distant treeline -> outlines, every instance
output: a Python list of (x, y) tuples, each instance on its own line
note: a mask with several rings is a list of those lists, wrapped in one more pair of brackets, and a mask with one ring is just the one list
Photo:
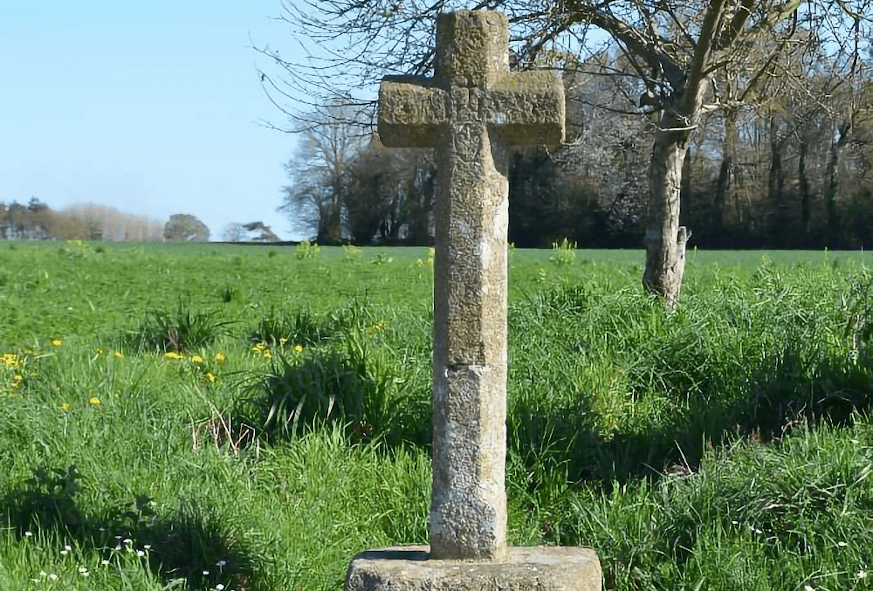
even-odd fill
[(14, 201), (10, 204), (0, 203), (0, 239), (9, 240), (37, 240), (52, 239), (65, 240), (72, 239), (105, 240), (159, 241), (163, 240), (164, 223), (139, 216), (123, 213), (112, 207), (92, 204), (77, 204), (59, 211), (52, 210), (48, 205), (33, 197), (25, 206)]

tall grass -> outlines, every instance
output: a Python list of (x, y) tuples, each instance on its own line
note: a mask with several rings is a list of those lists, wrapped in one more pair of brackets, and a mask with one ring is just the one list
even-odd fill
[[(376, 250), (349, 257), (339, 247), (298, 259), (291, 250), (226, 247), (81, 249), (74, 255), (23, 243), (15, 251), (0, 250), (0, 466), (0, 589), (339, 589), (351, 555), (367, 547), (426, 542), (430, 488), (431, 284), (426, 249), (396, 250), (375, 265)], [(600, 554), (607, 589), (869, 589), (873, 567), (873, 429), (870, 424), (873, 279), (856, 255), (815, 254), (804, 259), (730, 253), (691, 253), (680, 305), (672, 315), (639, 288), (640, 257), (575, 251), (576, 259), (555, 265), (552, 251), (516, 251), (511, 258), (507, 482), (510, 542), (589, 545)]]

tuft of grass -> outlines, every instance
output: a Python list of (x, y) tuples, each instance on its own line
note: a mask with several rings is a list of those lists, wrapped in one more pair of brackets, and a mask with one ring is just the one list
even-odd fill
[(361, 259), (361, 248), (351, 244), (347, 244), (342, 246), (344, 257), (344, 262), (350, 262)]
[(272, 310), (268, 314), (260, 319), (256, 328), (251, 332), (250, 341), (258, 343), (264, 343), (272, 347), (288, 344), (297, 344), (310, 346), (326, 340), (336, 333), (338, 327), (343, 324), (344, 319), (337, 315), (333, 317), (329, 315), (318, 315), (307, 309), (298, 309), (293, 312)]
[(128, 335), (126, 342), (127, 347), (140, 351), (180, 352), (204, 347), (216, 341), (227, 332), (227, 327), (234, 322), (220, 320), (213, 311), (192, 311), (180, 300), (177, 309), (172, 312), (161, 310), (153, 310), (146, 313), (146, 318), (134, 332)]
[(251, 422), (258, 422), (271, 440), (296, 438), (330, 423), (341, 424), (352, 439), (364, 441), (382, 441), (392, 445), (403, 442), (418, 445), (429, 443), (429, 391), (398, 377), (398, 368), (392, 363), (385, 351), (371, 348), (365, 335), (354, 329), (341, 340), (332, 342), (328, 348), (293, 352), (273, 359), (269, 370), (256, 375), (251, 383), (248, 404), (258, 418)]
[(310, 346), (326, 341), (340, 339), (354, 329), (361, 329), (367, 321), (368, 312), (366, 301), (353, 300), (349, 304), (324, 313), (317, 313), (308, 308), (299, 308), (293, 311), (271, 309), (268, 314), (262, 317), (255, 328), (250, 334), (250, 340), (255, 343), (263, 343), (271, 347), (279, 347), (299, 345)]
[(395, 259), (386, 252), (378, 252), (374, 257), (371, 263), (375, 265), (385, 265), (390, 264)]
[(219, 297), (223, 303), (231, 303), (231, 302), (239, 304), (245, 303), (247, 298), (243, 289), (235, 285), (231, 285), (225, 287), (219, 291)]

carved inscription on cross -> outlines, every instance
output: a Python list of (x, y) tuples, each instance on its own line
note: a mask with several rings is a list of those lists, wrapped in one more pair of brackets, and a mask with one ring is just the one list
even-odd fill
[(502, 559), (506, 554), (505, 456), (506, 452), (507, 304), (508, 145), (557, 144), (563, 141), (565, 112), (562, 81), (553, 72), (510, 72), (508, 65), (508, 33), (506, 16), (497, 12), (461, 11), (439, 15), (437, 26), (437, 52), (434, 78), (386, 77), (380, 87), (379, 135), (386, 147), (436, 147), (437, 181), (435, 212), (436, 249), (434, 284), (433, 494), (430, 515), (431, 555), (433, 559)]

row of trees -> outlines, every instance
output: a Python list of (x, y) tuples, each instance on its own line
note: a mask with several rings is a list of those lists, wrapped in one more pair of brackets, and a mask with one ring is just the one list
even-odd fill
[(230, 223), (224, 228), (223, 235), (223, 239), (228, 242), (261, 242), (263, 243), (280, 241), (280, 238), (272, 231), (270, 227), (259, 221), (245, 224), (239, 223)]
[(310, 234), (321, 244), (349, 239), (364, 244), (374, 241), (392, 243), (407, 242), (424, 244), (429, 242), (432, 235), (432, 211), (436, 170), (432, 149), (386, 149), (368, 128), (371, 111), (347, 104), (337, 104), (329, 107), (306, 123), (295, 155), (285, 167), (292, 183), (284, 188), (284, 201), (279, 210), (285, 212), (299, 233)]
[(123, 213), (114, 208), (90, 203), (73, 205), (57, 212), (36, 198), (32, 198), (27, 205), (20, 204), (14, 201), (9, 204), (0, 203), (0, 239), (16, 240), (67, 239), (95, 239), (149, 241), (162, 239), (163, 225), (159, 222), (144, 217)]
[[(859, 68), (850, 82), (822, 59), (799, 87), (796, 78), (774, 78), (761, 85), (762, 98), (702, 113), (697, 134), (689, 142), (680, 188), (683, 220), (695, 230), (696, 245), (724, 247), (808, 247), (857, 248), (873, 238), (873, 83), (870, 68)], [(620, 55), (601, 52), (583, 66), (562, 64), (568, 104), (567, 129), (572, 142), (562, 146), (514, 150), (510, 171), (510, 237), (519, 246), (546, 246), (559, 237), (568, 237), (585, 246), (639, 246), (644, 233), (649, 193), (650, 150), (657, 127), (652, 115), (633, 109), (634, 88), (628, 84), (630, 63)], [(339, 104), (317, 113), (303, 128), (300, 150), (286, 167), (293, 183), (285, 188), (284, 211), (323, 241), (339, 239), (428, 242), (435, 170), (432, 150), (385, 149), (366, 127), (369, 113), (349, 104)]]
[[(165, 225), (163, 231), (163, 239), (171, 241), (208, 241), (211, 234), (209, 229), (201, 220), (190, 214), (173, 214)], [(226, 225), (222, 233), (223, 240), (230, 242), (277, 242), (281, 239), (272, 231), (270, 227), (259, 221), (255, 221), (246, 224), (234, 222)]]
[[(832, 92), (835, 83), (819, 73), (809, 83), (817, 92), (792, 92), (784, 86), (760, 104), (703, 113), (697, 134), (690, 140), (680, 186), (682, 219), (694, 232), (694, 244), (705, 247), (854, 248), (873, 246), (873, 83), (866, 77), (857, 92)], [(564, 237), (588, 247), (640, 247), (644, 235), (649, 194), (648, 168), (656, 125), (650, 116), (629, 111), (625, 78), (595, 73), (565, 74), (568, 105), (567, 128), (574, 141), (561, 146), (514, 149), (510, 163), (510, 238), (517, 246), (544, 247)], [(282, 210), (305, 232), (322, 242), (350, 239), (356, 242), (427, 243), (432, 239), (432, 217), (436, 168), (432, 149), (387, 149), (360, 123), (367, 120), (360, 108), (345, 104), (328, 107), (303, 128), (299, 149), (286, 168), (292, 183), (286, 187)], [(627, 70), (628, 63), (615, 55), (597, 55), (602, 74)]]
[[(173, 214), (165, 225), (163, 231), (163, 238), (170, 241), (208, 241), (211, 234), (209, 229), (201, 220), (190, 214)], [(223, 240), (229, 242), (251, 242), (260, 243), (277, 242), (281, 239), (266, 225), (261, 220), (244, 224), (235, 222), (226, 225), (221, 234)]]
[[(669, 309), (678, 294), (684, 269), (685, 245), (692, 232), (679, 224), (680, 214), (708, 223), (703, 234), (718, 242), (730, 231), (754, 241), (773, 241), (773, 228), (781, 241), (802, 243), (845, 241), (846, 224), (866, 198), (867, 155), (863, 153), (870, 108), (869, 54), (873, 0), (574, 0), (563, 2), (530, 3), (525, 0), (486, 0), (472, 8), (499, 9), (511, 16), (511, 65), (522, 68), (547, 67), (562, 70), (570, 99), (580, 100), (570, 118), (581, 132), (566, 146), (552, 148), (547, 164), (536, 151), (522, 151), (515, 164), (538, 170), (554, 167), (545, 180), (524, 180), (515, 169), (515, 183), (538, 188), (554, 199), (600, 206), (594, 210), (611, 228), (640, 227), (647, 252), (643, 284), (663, 297)], [(436, 15), (448, 7), (444, 1), (335, 0), (289, 4), (286, 18), (300, 36), (325, 44), (312, 65), (289, 63), (268, 48), (263, 50), (280, 69), (279, 79), (262, 72), (261, 80), (278, 105), (285, 85), (321, 98), (321, 104), (338, 104), (337, 97), (352, 97), (387, 73), (427, 74), (434, 67), (433, 26)], [(309, 215), (318, 215), (318, 235), (328, 237), (351, 233), (351, 207), (344, 205), (339, 179), (346, 178), (346, 187), (354, 187), (352, 161), (344, 156), (341, 162), (322, 158), (322, 168), (333, 167), (331, 183), (308, 183), (308, 201), (291, 185), (286, 203), (329, 203), (326, 211), (310, 205)], [(593, 134), (607, 112), (623, 125), (603, 126), (605, 139)], [(336, 118), (327, 112), (316, 124), (335, 128)], [(423, 176), (405, 170), (407, 185), (417, 183)], [(645, 198), (638, 200), (633, 189), (643, 179)], [(639, 158), (642, 149), (643, 175), (632, 172)], [(340, 38), (347, 44), (341, 52), (331, 45)], [(614, 167), (593, 169), (611, 158)], [(799, 196), (799, 215), (792, 207)], [(325, 212), (330, 224), (320, 223)], [(312, 126), (297, 129), (312, 133)]]
[[(112, 207), (88, 203), (74, 205), (57, 212), (36, 198), (32, 198), (26, 206), (14, 201), (8, 205), (0, 201), (0, 240), (43, 240), (48, 239), (65, 240), (72, 239), (126, 241), (208, 241), (211, 234), (208, 226), (192, 214), (173, 214), (165, 224), (145, 217), (123, 213)], [(223, 239), (230, 242), (278, 242), (280, 238), (263, 222), (257, 221), (246, 224), (238, 223), (227, 224), (223, 232)]]

